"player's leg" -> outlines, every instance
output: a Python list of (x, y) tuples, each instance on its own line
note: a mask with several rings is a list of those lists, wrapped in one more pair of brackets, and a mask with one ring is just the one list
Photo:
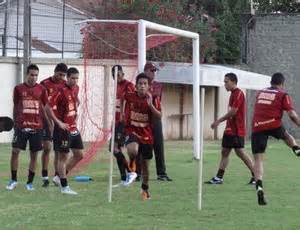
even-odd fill
[(29, 191), (33, 191), (34, 190), (33, 186), (33, 182), (35, 174), (36, 168), (36, 164), (38, 152), (36, 152), (30, 151), (30, 159), (28, 173), (28, 177), (26, 185), (26, 189)]
[[(125, 143), (128, 156), (130, 161), (135, 161), (136, 157), (138, 153), (139, 144), (138, 144), (137, 140), (134, 136), (130, 135), (131, 136), (127, 136), (126, 139)], [(131, 171), (128, 173), (126, 185), (128, 186), (129, 185), (136, 179), (137, 175), (135, 171)]]
[(244, 148), (236, 148), (235, 150), (236, 154), (244, 163), (250, 171), (251, 175), (251, 178), (248, 184), (255, 184), (254, 166), (253, 162), (252, 161), (252, 160), (248, 154), (247, 155)]
[(21, 150), (26, 150), (26, 148), (28, 137), (27, 133), (22, 131), (22, 129), (16, 128), (15, 127), (14, 134), (12, 144), (12, 151), (10, 161), (11, 175), (11, 179), (6, 187), (7, 190), (12, 190), (16, 188), (17, 184), (17, 174), (19, 159), (19, 154)]
[(48, 169), (50, 154), (51, 150), (52, 132), (53, 130), (51, 131), (47, 122), (45, 121), (44, 120), (43, 129), (43, 150), (41, 158), (42, 166), (42, 175), (43, 187), (48, 187), (49, 183), (48, 173)]
[(55, 186), (61, 186), (60, 182), (59, 173), (59, 160), (61, 145), (63, 144), (62, 141), (62, 137), (61, 139), (62, 133), (63, 131), (55, 125), (54, 127), (53, 134), (53, 140), (54, 158), (54, 165), (55, 173), (53, 178), (52, 181), (53, 182)]
[(207, 184), (222, 184), (223, 182), (223, 178), (224, 174), (229, 162), (229, 156), (233, 145), (232, 141), (233, 141), (231, 137), (227, 135), (223, 135), (222, 142), (221, 159), (220, 158), (219, 167), (216, 176), (214, 176), (211, 180), (204, 182)]
[(266, 205), (267, 203), (264, 195), (263, 184), (263, 175), (264, 171), (263, 164), (264, 157), (263, 156), (267, 146), (268, 136), (266, 133), (262, 132), (257, 132), (259, 133), (253, 133), (251, 137), (251, 142), (252, 152), (254, 156), (254, 171), (256, 183), (256, 188), (258, 203), (260, 205)]
[(283, 139), (287, 145), (288, 146), (292, 149), (296, 156), (300, 156), (300, 148), (296, 141), (294, 137), (285, 130), (284, 132)]
[(124, 155), (121, 150), (122, 149), (117, 147), (119, 146), (115, 145), (113, 153), (116, 159), (118, 167), (120, 174), (121, 184), (125, 184), (126, 182), (126, 178), (127, 176), (126, 171), (128, 167), (128, 163)]
[(255, 184), (254, 168), (252, 159), (250, 157), (248, 154), (246, 154), (244, 147), (244, 137), (235, 136), (236, 139), (234, 149), (236, 154), (244, 163), (250, 171), (251, 175), (251, 178), (248, 184)]
[(172, 181), (172, 179), (167, 175), (165, 162), (164, 143), (163, 132), (162, 127), (162, 123), (161, 119), (156, 119), (155, 121), (154, 119), (153, 130), (153, 136), (154, 140), (153, 147), (154, 151), (156, 168), (157, 180), (162, 181)]
[[(124, 142), (125, 138), (124, 133), (124, 125), (121, 123), (120, 123), (116, 125), (115, 132), (115, 140), (113, 152), (114, 156), (116, 159), (118, 167), (120, 174), (121, 181), (120, 184), (123, 185), (126, 183), (127, 173), (128, 172), (130, 172), (130, 169), (128, 167), (128, 163), (122, 151), (122, 147), (124, 146)], [(110, 147), (109, 147), (111, 150), (111, 139), (110, 142)]]
[(83, 143), (81, 136), (79, 132), (75, 133), (77, 134), (71, 134), (70, 137), (69, 142), (70, 140), (70, 147), (72, 150), (73, 155), (71, 157), (67, 162), (66, 171), (67, 174), (82, 160), (83, 156), (83, 150), (82, 152), (83, 148), (84, 150)]
[(35, 190), (34, 189), (32, 184), (34, 179), (36, 168), (36, 164), (37, 160), (38, 152), (42, 150), (43, 148), (42, 141), (43, 143), (43, 137), (42, 130), (36, 130), (31, 132), (30, 131), (29, 138), (30, 156), (30, 160), (28, 172), (28, 179), (26, 185), (26, 189), (29, 191)]
[(48, 187), (49, 183), (48, 170), (49, 161), (51, 149), (51, 141), (49, 140), (44, 140), (43, 143), (43, 150), (41, 158), (42, 166), (42, 175), (43, 187)]
[(7, 186), (6, 187), (7, 190), (13, 190), (17, 185), (17, 174), (19, 158), (20, 149), (18, 148), (12, 148), (12, 151), (10, 161), (11, 174), (11, 178)]
[(58, 165), (59, 175), (61, 187), (61, 193), (71, 195), (77, 195), (77, 192), (76, 192), (72, 190), (71, 189), (68, 184), (66, 172), (66, 166), (68, 158), (68, 153), (65, 148), (63, 151), (59, 152), (58, 161)]
[[(78, 143), (79, 148), (77, 149), (80, 151), (76, 152), (75, 145), (76, 147), (76, 143), (73, 142), (77, 139), (73, 137), (72, 138), (69, 132), (64, 130), (60, 130), (60, 135), (61, 141), (59, 149), (58, 162), (58, 166), (59, 174), (61, 189), (61, 193), (71, 195), (77, 195), (77, 192), (74, 191), (69, 187), (67, 179), (67, 170), (68, 154), (70, 150), (71, 144), (72, 144), (73, 149), (78, 156), (80, 155), (80, 152), (82, 148), (83, 150), (82, 140), (81, 143)], [(79, 140), (80, 142), (81, 138), (81, 136)], [(74, 151), (73, 154), (74, 156)]]
[(142, 199), (145, 200), (146, 200), (150, 199), (149, 186), (149, 174), (150, 176), (149, 168), (150, 160), (152, 159), (153, 155), (152, 153), (153, 149), (152, 145), (146, 144), (141, 144), (139, 145), (139, 149), (138, 151), (141, 158), (141, 175), (142, 179), (141, 190)]

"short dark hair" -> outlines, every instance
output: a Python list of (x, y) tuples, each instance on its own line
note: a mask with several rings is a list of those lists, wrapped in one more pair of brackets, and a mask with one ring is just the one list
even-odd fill
[(69, 77), (73, 74), (78, 74), (79, 72), (77, 68), (73, 67), (72, 67), (68, 69), (67, 72), (67, 77)]
[(26, 73), (29, 74), (30, 70), (35, 70), (39, 71), (39, 69), (37, 65), (35, 64), (31, 64), (28, 66), (27, 67)]
[(276, 74), (275, 72), (272, 76), (271, 81), (271, 85), (280, 85), (284, 83), (285, 79), (284, 75), (282, 73), (278, 72)]
[(148, 80), (148, 84), (150, 84), (150, 82), (151, 82), (149, 77), (144, 73), (141, 73), (137, 75), (136, 80), (136, 85), (137, 85), (139, 80), (142, 79), (147, 79)]
[(65, 63), (61, 63), (57, 64), (54, 70), (54, 72), (60, 72), (67, 73), (68, 67)]
[(112, 68), (112, 76), (114, 80), (115, 76), (116, 70), (117, 68), (117, 71), (123, 71), (123, 69), (121, 65), (114, 65)]
[(229, 78), (229, 80), (236, 83), (237, 85), (238, 79), (235, 73), (228, 73), (224, 75), (226, 76), (225, 77)]

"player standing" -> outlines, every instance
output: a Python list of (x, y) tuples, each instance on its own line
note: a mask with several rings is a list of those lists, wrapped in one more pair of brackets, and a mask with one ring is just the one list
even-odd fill
[(293, 151), (298, 156), (300, 156), (300, 149), (295, 140), (294, 137), (287, 132), (282, 124), (282, 120), (283, 112), (286, 111), (290, 119), (298, 126), (300, 126), (300, 119), (297, 113), (294, 111), (291, 98), (284, 89), (285, 78), (282, 73), (274, 73), (271, 79), (271, 87), (259, 91), (256, 96), (252, 126), (252, 134), (251, 141), (252, 151), (254, 155), (254, 167), (256, 183), (256, 190), (259, 205), (266, 205), (267, 203), (264, 195), (263, 186), (263, 156), (267, 146), (268, 138), (270, 136), (283, 140)]
[(245, 128), (246, 124), (245, 120), (246, 114), (246, 107), (245, 96), (242, 90), (237, 87), (238, 77), (233, 73), (227, 73), (224, 78), (224, 83), (226, 90), (231, 92), (228, 107), (228, 112), (223, 116), (215, 121), (211, 124), (211, 128), (215, 129), (221, 122), (226, 121), (226, 126), (222, 140), (221, 158), (218, 171), (215, 177), (204, 183), (211, 184), (222, 184), (224, 174), (229, 162), (229, 156), (233, 148), (237, 156), (243, 161), (250, 171), (252, 175), (249, 185), (255, 182), (254, 175), (253, 164), (249, 156), (245, 153), (244, 144), (244, 140), (246, 132)]
[(136, 157), (138, 153), (141, 158), (141, 168), (142, 180), (141, 189), (142, 199), (145, 200), (150, 199), (149, 186), (149, 163), (153, 156), (152, 152), (153, 150), (153, 141), (152, 118), (155, 117), (160, 118), (161, 116), (160, 102), (158, 98), (153, 99), (151, 93), (149, 92), (150, 84), (150, 80), (148, 76), (141, 72), (136, 78), (136, 87), (137, 91), (131, 93), (127, 93), (124, 97), (125, 103), (125, 122), (126, 126), (125, 131), (127, 136), (125, 142), (127, 150), (129, 156)]
[[(67, 65), (63, 63), (56, 64), (54, 71), (54, 75), (40, 82), (46, 88), (48, 95), (49, 104), (56, 115), (57, 111), (57, 107), (55, 104), (55, 97), (64, 86), (65, 84), (65, 79), (66, 73), (68, 69)], [(42, 163), (42, 173), (43, 187), (47, 187), (49, 184), (48, 173), (49, 157), (51, 149), (51, 144), (53, 132), (53, 128), (54, 126), (52, 120), (45, 116), (44, 120), (43, 135), (43, 151), (41, 159)], [(56, 185), (58, 178), (58, 169), (57, 165), (58, 161), (58, 157), (57, 152), (55, 152), (54, 159), (54, 163), (55, 175), (53, 181)]]

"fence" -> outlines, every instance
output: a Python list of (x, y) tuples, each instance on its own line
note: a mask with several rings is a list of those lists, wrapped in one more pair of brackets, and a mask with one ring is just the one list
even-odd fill
[(69, 58), (77, 58), (81, 57), (82, 43), (82, 36), (80, 32), (80, 25), (75, 23), (92, 17), (88, 14), (78, 9), (64, 0), (60, 1), (56, 0), (51, 1), (43, 0), (0, 0), (0, 55), (14, 57), (23, 57), (23, 31), (24, 9), (24, 1), (30, 1), (30, 8), (29, 12), (25, 11), (25, 15), (30, 19), (31, 47), (29, 52), (31, 57)]

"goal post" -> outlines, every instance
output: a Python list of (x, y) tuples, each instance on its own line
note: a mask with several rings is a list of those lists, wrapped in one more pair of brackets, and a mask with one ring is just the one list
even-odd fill
[[(193, 158), (197, 161), (198, 193), (198, 209), (201, 210), (202, 206), (202, 175), (203, 153), (203, 130), (204, 98), (204, 88), (201, 88), (201, 97), (200, 94), (200, 41), (199, 34), (192, 32), (175, 28), (144, 20), (105, 20), (91, 19), (78, 22), (78, 24), (92, 25), (85, 30), (87, 44), (84, 55), (88, 59), (102, 59), (111, 60), (116, 63), (126, 59), (136, 60), (137, 68), (137, 73), (143, 72), (145, 64), (147, 60), (147, 50), (149, 50), (150, 36), (147, 37), (147, 31), (157, 31), (165, 35), (169, 35), (184, 39), (186, 39), (189, 46), (189, 54), (192, 49), (192, 54), (189, 58), (188, 64), (191, 63), (193, 84), (192, 89), (192, 102), (191, 109), (193, 126), (192, 124), (193, 148)], [(109, 174), (109, 190), (108, 199), (110, 203), (112, 199), (112, 183), (113, 155), (111, 154)], [(110, 136), (114, 137), (114, 130), (112, 128)], [(158, 46), (165, 43), (163, 41), (156, 44)], [(114, 84), (114, 93), (116, 89), (116, 84)], [(129, 30), (124, 33), (124, 28)], [(134, 35), (138, 38), (129, 37)], [(99, 44), (95, 42), (99, 39)], [(107, 36), (106, 40), (103, 36)], [(112, 138), (113, 143), (115, 138)]]
[[(192, 65), (193, 81), (193, 124), (194, 128), (193, 137), (193, 155), (195, 160), (197, 160), (198, 194), (198, 209), (201, 210), (202, 208), (202, 185), (203, 151), (203, 120), (204, 100), (205, 92), (203, 87), (201, 90), (201, 105), (200, 102), (200, 54), (199, 50), (200, 44), (199, 34), (192, 32), (174, 28), (147, 21), (141, 19), (138, 22), (138, 68), (139, 72), (143, 72), (143, 69), (146, 62), (146, 29), (152, 29), (158, 31), (175, 35), (192, 39), (193, 55)], [(200, 118), (202, 118), (202, 122), (200, 122)], [(200, 104), (201, 106), (201, 112), (200, 109)]]

